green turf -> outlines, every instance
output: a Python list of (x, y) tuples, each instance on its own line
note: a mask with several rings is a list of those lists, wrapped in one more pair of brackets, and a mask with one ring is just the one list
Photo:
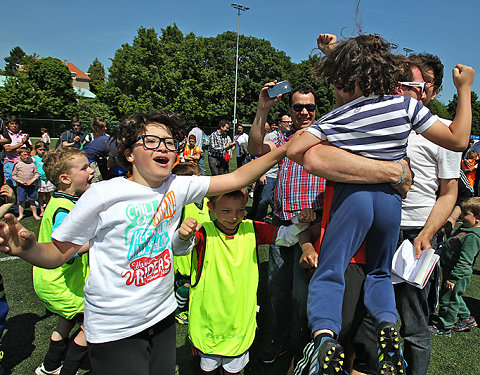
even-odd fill
[[(41, 363), (48, 348), (49, 337), (56, 323), (56, 318), (46, 312), (33, 290), (31, 277), (32, 267), (22, 259), (0, 261), (0, 272), (3, 276), (6, 292), (10, 307), (6, 329), (1, 342), (2, 350), (6, 353), (2, 363), (5, 368), (11, 369), (11, 373), (17, 375), (32, 374), (37, 365)], [(432, 351), (429, 375), (469, 375), (480, 374), (480, 329), (474, 328), (470, 332), (456, 333), (450, 338), (432, 337)], [(256, 338), (250, 350), (250, 362), (244, 370), (244, 374), (272, 375), (285, 374), (289, 364), (289, 359), (287, 355), (280, 358), (272, 365), (263, 365), (256, 360), (256, 355), (269, 340), (271, 315), (267, 286), (268, 246), (261, 246), (259, 250), (260, 260), (260, 282), (258, 292), (258, 300), (260, 308)], [(191, 357), (190, 347), (186, 343), (186, 326), (177, 325), (177, 359), (179, 375), (193, 375), (200, 374), (198, 358)], [(465, 295), (466, 301), (474, 316), (480, 319), (480, 303), (475, 297), (480, 295), (480, 263), (477, 261), (471, 283)], [(29, 229), (38, 231), (39, 222), (28, 216), (22, 223)], [(235, 167), (233, 157), (230, 166), (232, 171)], [(208, 171), (208, 163), (206, 159), (206, 166)]]

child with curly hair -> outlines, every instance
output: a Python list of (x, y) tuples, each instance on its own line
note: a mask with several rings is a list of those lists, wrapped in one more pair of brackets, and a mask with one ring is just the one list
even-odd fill
[[(456, 117), (449, 128), (440, 122), (419, 102), (409, 97), (390, 95), (399, 84), (415, 86), (424, 91), (425, 83), (415, 82), (398, 82), (399, 69), (396, 57), (390, 53), (393, 46), (378, 35), (361, 35), (340, 43), (327, 55), (317, 73), (318, 77), (334, 86), (337, 103), (336, 108), (316, 122), (289, 148), (288, 156), (308, 169), (308, 158), (303, 158), (306, 151), (317, 144), (327, 141), (336, 146), (370, 158), (397, 162), (406, 157), (407, 138), (412, 129), (440, 146), (456, 151), (464, 150), (468, 142), (471, 120), (470, 90), (473, 82), (474, 73), (472, 68), (458, 64), (452, 72), (459, 98)], [(401, 352), (399, 335), (395, 324), (397, 317), (393, 288), (390, 279), (392, 257), (395, 250), (400, 227), (401, 209), (401, 196), (388, 184), (354, 184), (336, 183), (330, 210), (330, 223), (324, 238), (318, 260), (318, 266), (309, 286), (308, 305), (309, 324), (314, 336), (314, 352), (309, 374), (340, 373), (343, 363), (342, 349), (335, 339), (341, 329), (341, 310), (344, 291), (344, 271), (361, 244), (366, 239), (366, 275), (364, 303), (376, 323), (379, 354), (377, 366), (381, 374), (404, 374), (406, 365)], [(403, 176), (395, 185), (402, 183)]]

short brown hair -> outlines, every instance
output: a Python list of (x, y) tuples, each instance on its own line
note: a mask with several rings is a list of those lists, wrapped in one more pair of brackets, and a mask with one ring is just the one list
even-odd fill
[(241, 198), (245, 199), (245, 203), (247, 203), (248, 199), (248, 192), (247, 188), (241, 188), (243, 189), (236, 190), (226, 193), (215, 196), (209, 197), (209, 199), (212, 203), (213, 207), (215, 207), (215, 203), (219, 198), (224, 197), (229, 197), (235, 199), (241, 199)]
[(25, 152), (30, 153), (30, 149), (24, 146), (23, 146), (19, 148), (18, 148), (17, 152), (18, 152), (19, 155), (20, 153)]
[(95, 119), (91, 125), (92, 131), (96, 132), (106, 127), (106, 122), (98, 118), (95, 118)]
[(461, 205), (462, 212), (469, 211), (478, 219), (480, 219), (480, 197), (472, 197), (462, 202)]
[(193, 163), (187, 162), (176, 164), (172, 170), (172, 174), (181, 175), (185, 175), (189, 176), (194, 175), (199, 175), (201, 174), (201, 170), (199, 166)]
[(54, 151), (50, 152), (45, 159), (43, 168), (45, 172), (47, 179), (57, 186), (57, 188), (60, 183), (59, 178), (61, 174), (66, 173), (70, 170), (71, 166), (71, 161), (77, 156), (85, 156), (86, 158), (86, 153), (84, 151), (71, 147), (60, 147)]

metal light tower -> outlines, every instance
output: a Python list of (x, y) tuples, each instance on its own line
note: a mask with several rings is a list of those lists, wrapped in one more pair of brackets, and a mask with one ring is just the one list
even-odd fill
[(405, 52), (405, 56), (409, 56), (407, 55), (410, 54), (412, 51), (413, 53), (413, 50), (409, 48), (405, 47), (403, 49)]
[(233, 8), (237, 9), (237, 36), (236, 53), (236, 57), (235, 80), (235, 86), (234, 103), (233, 126), (233, 134), (235, 134), (235, 130), (237, 122), (236, 113), (237, 94), (238, 76), (238, 66), (239, 44), (239, 19), (241, 12), (241, 11), (245, 11), (249, 9), (248, 7), (238, 4), (234, 3), (230, 4)]

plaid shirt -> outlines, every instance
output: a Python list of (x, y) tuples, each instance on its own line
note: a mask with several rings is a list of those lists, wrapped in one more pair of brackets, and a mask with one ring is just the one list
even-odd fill
[[(279, 165), (279, 169), (274, 197), (274, 202), (275, 214), (282, 220), (290, 220), (304, 208), (311, 208), (315, 210), (321, 210), (323, 206), (325, 186), (326, 179), (305, 172), (302, 166), (295, 162), (285, 157)], [(275, 141), (278, 148), (289, 140), (293, 133), (281, 133)]]
[(227, 143), (231, 143), (231, 139), (226, 133), (222, 134), (217, 130), (210, 135), (210, 142), (208, 150), (208, 154), (211, 156), (221, 157), (225, 154), (226, 150), (225, 148)]

